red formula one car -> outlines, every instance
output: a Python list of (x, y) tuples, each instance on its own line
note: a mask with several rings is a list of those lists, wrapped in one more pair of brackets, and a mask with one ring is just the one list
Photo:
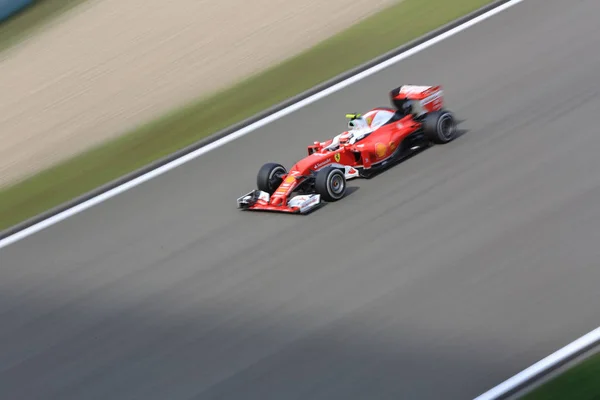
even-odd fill
[(355, 178), (367, 178), (403, 159), (407, 156), (434, 143), (439, 144), (447, 143), (456, 137), (456, 123), (452, 113), (444, 109), (443, 90), (441, 86), (426, 86), (402, 85), (389, 93), (394, 108), (381, 107), (372, 109), (364, 114), (348, 114), (348, 130), (324, 142), (316, 142), (308, 146), (308, 156), (300, 160), (287, 171), (285, 167), (276, 163), (266, 163), (260, 169), (257, 176), (257, 189), (237, 199), (238, 208), (249, 210), (272, 211), (305, 214), (317, 207), (323, 202), (333, 202), (342, 199), (346, 195), (347, 180)]

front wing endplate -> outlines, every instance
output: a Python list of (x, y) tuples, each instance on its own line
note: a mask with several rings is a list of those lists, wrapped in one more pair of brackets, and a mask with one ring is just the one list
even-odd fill
[(256, 211), (265, 211), (300, 214), (306, 214), (321, 204), (320, 194), (312, 194), (295, 196), (288, 201), (286, 205), (278, 206), (269, 204), (270, 196), (268, 193), (258, 190), (254, 190), (237, 199), (237, 207), (243, 210)]

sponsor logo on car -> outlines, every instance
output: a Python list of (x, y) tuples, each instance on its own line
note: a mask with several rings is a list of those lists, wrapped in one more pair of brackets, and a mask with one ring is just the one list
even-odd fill
[(384, 157), (387, 151), (387, 147), (382, 143), (376, 143), (375, 147), (375, 151), (378, 158), (380, 158)]
[(331, 163), (331, 159), (327, 159), (327, 160), (321, 162), (314, 165), (313, 168), (316, 169), (320, 168), (326, 165)]
[(430, 89), (431, 89), (431, 86), (408, 85), (407, 85), (403, 85), (400, 91), (400, 94), (409, 95), (414, 95), (419, 94), (425, 92)]
[(443, 93), (442, 91), (438, 91), (433, 94), (427, 97), (420, 102), (424, 105), (426, 105), (433, 102), (439, 102), (441, 99), (443, 95)]
[(340, 153), (336, 153), (334, 157), (335, 161), (338, 162), (339, 162), (341, 158)]
[(313, 196), (312, 198), (302, 203), (300, 207), (301, 212), (303, 212), (305, 211), (319, 202), (319, 197), (317, 196)]

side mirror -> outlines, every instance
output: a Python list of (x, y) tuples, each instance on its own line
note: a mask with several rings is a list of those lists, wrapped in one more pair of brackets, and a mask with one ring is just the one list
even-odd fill
[(320, 143), (321, 142), (315, 141), (313, 144), (308, 146), (308, 155), (310, 155), (320, 150), (321, 150), (322, 147)]

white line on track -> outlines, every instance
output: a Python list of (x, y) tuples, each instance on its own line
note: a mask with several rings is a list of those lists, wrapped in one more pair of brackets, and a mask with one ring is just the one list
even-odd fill
[(474, 399), (475, 400), (494, 400), (518, 387), (534, 378), (539, 374), (544, 372), (576, 354), (580, 352), (584, 349), (594, 344), (600, 340), (600, 326), (594, 330), (590, 332), (529, 367), (510, 378)]
[(353, 76), (330, 87), (230, 134), (197, 150), (161, 166), (147, 173), (77, 205), (1, 240), (0, 241), (0, 249), (34, 234), (120, 194), (179, 166), (195, 159), (215, 149), (220, 147), (310, 104), (357, 82), (384, 69), (432, 46), (523, 1), (524, 0), (512, 0), (497, 7), (400, 54)]
[[(520, 3), (525, 0), (512, 0), (404, 52), (294, 104), (228, 135), (197, 150), (99, 195), (1, 240), (0, 245), (1, 249), (86, 210), (175, 168), (239, 138), (312, 103), (355, 83), (428, 48), (473, 26)], [(600, 327), (587, 334), (479, 396), (474, 400), (494, 400), (540, 373), (552, 367), (600, 339)]]

